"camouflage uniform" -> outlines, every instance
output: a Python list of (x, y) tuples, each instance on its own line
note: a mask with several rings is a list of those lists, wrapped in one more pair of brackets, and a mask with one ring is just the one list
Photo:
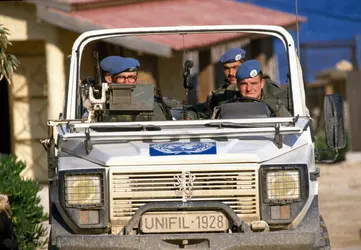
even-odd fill
[(288, 89), (288, 85), (282, 86), (281, 86), (270, 78), (269, 76), (264, 74), (263, 77), (263, 78), (265, 82), (263, 90), (263, 95), (268, 97), (271, 96), (277, 99), (277, 101), (281, 101), (286, 110), (291, 110), (291, 107), (289, 107), (288, 98), (288, 92), (287, 94)]
[(281, 117), (287, 117), (292, 116), (285, 106), (282, 101), (282, 99), (277, 96), (269, 94), (264, 91), (262, 91), (262, 95), (261, 100), (270, 106), (272, 109), (276, 114), (276, 116)]
[(224, 79), (222, 87), (210, 92), (205, 102), (199, 103), (192, 106), (187, 109), (187, 114), (189, 118), (193, 120), (202, 119), (209, 119), (212, 115), (213, 111), (215, 107), (220, 105), (224, 102), (235, 97), (236, 92), (238, 92), (238, 87), (234, 84), (230, 84), (226, 81)]
[(236, 84), (229, 84), (228, 82), (224, 81), (224, 83), (222, 87), (210, 93), (207, 98), (207, 105), (209, 108), (210, 113), (212, 113), (213, 109), (217, 106), (221, 105), (222, 104), (226, 101), (231, 99), (235, 97), (236, 93), (238, 92), (238, 88)]

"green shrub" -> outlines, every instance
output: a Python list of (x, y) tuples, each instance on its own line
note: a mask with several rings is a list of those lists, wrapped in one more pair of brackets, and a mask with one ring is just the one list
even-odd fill
[[(326, 136), (324, 131), (321, 131), (316, 134), (316, 138), (315, 145), (316, 149), (328, 149), (327, 143), (326, 140)], [(345, 148), (341, 149), (338, 151), (338, 155), (336, 159), (335, 163), (338, 162), (344, 161), (346, 158), (346, 153), (348, 150), (348, 136), (346, 132), (345, 134), (346, 144)], [(336, 155), (335, 154), (332, 150), (322, 150), (318, 153), (320, 153), (320, 158), (323, 159), (334, 159), (332, 158)]]
[(41, 189), (39, 182), (32, 180), (25, 180), (20, 177), (20, 173), (25, 169), (26, 165), (23, 161), (18, 160), (16, 156), (8, 155), (2, 155), (0, 158), (0, 193), (8, 195), (12, 213), (12, 220), (15, 230), (19, 247), (19, 249), (36, 249), (45, 247), (47, 243), (47, 238), (45, 238), (47, 231), (41, 223), (49, 218), (43, 211), (43, 207), (40, 203), (40, 199), (38, 193)]

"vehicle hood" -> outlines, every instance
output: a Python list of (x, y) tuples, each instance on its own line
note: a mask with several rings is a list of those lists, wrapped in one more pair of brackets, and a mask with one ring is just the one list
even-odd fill
[(81, 140), (66, 141), (62, 143), (61, 151), (76, 157), (82, 158), (97, 164), (104, 166), (116, 166), (174, 164), (216, 163), (230, 163), (234, 162), (255, 163), (260, 163), (279, 156), (307, 144), (307, 138), (301, 134), (283, 135), (281, 147), (277, 146), (273, 136), (243, 136), (231, 139), (225, 138), (205, 139), (166, 141), (156, 141), (152, 140), (144, 141), (93, 141), (90, 150), (87, 155), (86, 148), (86, 144)]

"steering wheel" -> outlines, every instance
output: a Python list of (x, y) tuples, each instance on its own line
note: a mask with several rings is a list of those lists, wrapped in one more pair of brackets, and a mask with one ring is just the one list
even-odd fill
[(263, 101), (259, 99), (251, 97), (243, 96), (239, 96), (241, 97), (236, 97), (225, 102), (224, 103), (242, 102), (259, 102), (265, 104), (266, 106), (269, 110), (271, 112), (270, 117), (276, 117), (276, 113), (270, 105)]

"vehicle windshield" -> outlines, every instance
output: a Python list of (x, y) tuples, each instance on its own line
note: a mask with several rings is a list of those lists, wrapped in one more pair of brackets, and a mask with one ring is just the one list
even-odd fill
[[(104, 36), (87, 43), (80, 54), (81, 58), (74, 68), (78, 72), (71, 71), (79, 83), (76, 94), (73, 119), (82, 119), (88, 122), (111, 122), (205, 120), (211, 121), (229, 119), (290, 117), (295, 115), (292, 97), (289, 56), (285, 45), (283, 51), (276, 51), (274, 44), (280, 37), (249, 32), (212, 32), (201, 31), (197, 32), (179, 32), (173, 33), (120, 35), (111, 37)], [(69, 107), (67, 117), (69, 118)]]

